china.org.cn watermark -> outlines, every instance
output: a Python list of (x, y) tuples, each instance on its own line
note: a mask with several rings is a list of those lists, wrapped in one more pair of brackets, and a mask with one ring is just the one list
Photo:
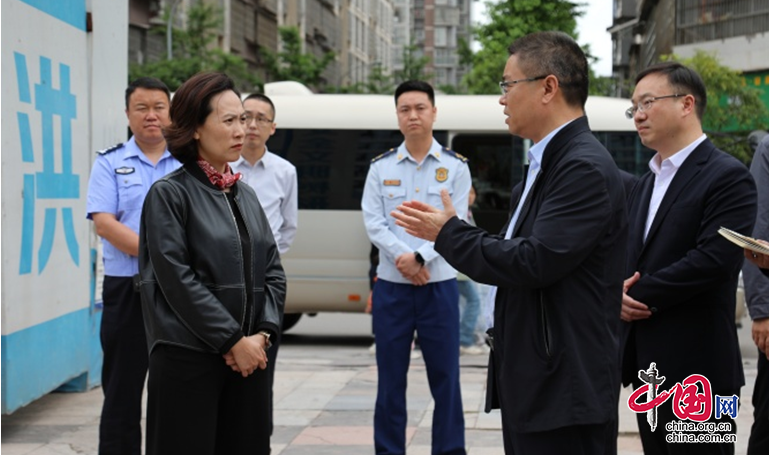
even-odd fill
[(669, 443), (736, 443), (736, 434), (733, 433), (733, 426), (731, 422), (698, 422), (676, 421), (670, 421), (665, 424), (665, 428), (668, 433), (665, 440)]
[[(737, 395), (728, 396), (712, 395), (710, 381), (703, 375), (691, 375), (667, 390), (661, 391), (657, 388), (666, 380), (657, 370), (655, 363), (651, 363), (648, 370), (639, 370), (638, 377), (645, 384), (633, 391), (628, 400), (628, 406), (631, 411), (638, 413), (646, 413), (647, 421), (652, 432), (656, 430), (658, 423), (657, 408), (670, 399), (674, 415), (681, 420), (672, 420), (664, 424), (667, 443), (735, 443), (736, 439), (732, 422), (717, 422), (709, 421), (713, 415), (717, 420), (727, 415), (736, 420), (739, 408), (739, 399)], [(642, 397), (646, 398), (645, 402), (638, 403)]]

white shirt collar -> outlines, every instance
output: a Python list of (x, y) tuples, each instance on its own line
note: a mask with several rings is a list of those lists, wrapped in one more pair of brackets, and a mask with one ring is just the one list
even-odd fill
[[(433, 138), (432, 143), (430, 149), (424, 159), (431, 155), (440, 161), (443, 152), (443, 148), (439, 142)], [(404, 141), (397, 149), (397, 153), (396, 160), (399, 162), (405, 159), (409, 158), (413, 161), (416, 162), (407, 149)]]
[(681, 166), (694, 150), (698, 146), (708, 137), (704, 134), (685, 147), (665, 160), (661, 161), (661, 157), (659, 153), (656, 153), (649, 162), (649, 169), (656, 175), (660, 174), (665, 163), (666, 162), (673, 166), (675, 170), (679, 169)]
[(269, 157), (269, 150), (265, 146), (265, 152), (261, 159), (260, 159), (252, 166), (242, 155), (235, 161), (230, 163), (232, 168), (236, 169), (241, 166), (245, 166), (246, 168), (250, 169), (255, 167), (261, 163), (262, 167), (267, 167), (269, 163), (270, 158)]
[(577, 119), (573, 119), (558, 127), (552, 131), (547, 135), (539, 142), (535, 144), (529, 149), (528, 154), (529, 162), (531, 167), (532, 162), (536, 162), (539, 167), (542, 162), (542, 158), (545, 150), (547, 146), (554, 136), (566, 126), (571, 123)]

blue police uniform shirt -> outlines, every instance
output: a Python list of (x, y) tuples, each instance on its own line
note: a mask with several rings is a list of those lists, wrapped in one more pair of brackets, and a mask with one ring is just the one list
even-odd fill
[[(94, 213), (111, 213), (122, 223), (138, 234), (142, 207), (145, 197), (153, 183), (182, 165), (166, 149), (156, 165), (151, 162), (139, 148), (133, 136), (129, 141), (99, 152), (91, 171), (87, 199), (87, 218), (91, 220)], [(128, 277), (138, 273), (138, 258), (124, 253), (103, 238), (103, 261), (106, 276)]]
[(456, 271), (433, 249), (433, 243), (412, 236), (395, 224), (395, 220), (389, 213), (404, 201), (419, 200), (442, 210), (441, 189), (447, 189), (460, 219), (466, 219), (471, 178), (466, 158), (443, 147), (434, 138), (430, 150), (420, 164), (414, 159), (403, 144), (373, 159), (367, 176), (362, 199), (362, 208), (365, 226), (370, 241), (380, 249), (380, 261), (377, 271), (378, 277), (389, 282), (411, 284), (409, 280), (403, 277), (395, 265), (396, 258), (405, 253), (419, 252), (424, 259), (430, 273), (430, 283), (456, 278)]

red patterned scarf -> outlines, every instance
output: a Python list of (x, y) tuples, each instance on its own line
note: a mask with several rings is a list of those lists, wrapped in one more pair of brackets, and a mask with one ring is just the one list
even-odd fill
[(223, 174), (216, 170), (212, 165), (202, 158), (198, 157), (197, 163), (207, 176), (209, 180), (213, 185), (222, 190), (229, 188), (242, 178), (242, 174), (240, 173), (232, 174), (232, 170), (228, 164), (225, 171)]

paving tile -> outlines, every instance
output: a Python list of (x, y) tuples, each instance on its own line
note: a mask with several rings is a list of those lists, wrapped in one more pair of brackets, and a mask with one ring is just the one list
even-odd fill
[(271, 438), (271, 445), (282, 445), (287, 446), (302, 432), (305, 427), (303, 426), (274, 426), (273, 429), (273, 434)]
[(466, 446), (472, 448), (491, 448), (495, 447), (499, 448), (503, 447), (503, 438), (501, 430), (488, 430), (466, 429), (465, 439), (466, 437)]
[(350, 410), (346, 411), (334, 410), (327, 410), (320, 413), (317, 418), (312, 421), (312, 426), (332, 426), (336, 425), (347, 426), (361, 426), (365, 425), (373, 427), (373, 412), (367, 411), (362, 411)]
[(374, 453), (373, 443), (368, 446), (338, 446), (326, 445), (292, 445), (283, 449), (280, 453), (280, 455), (365, 455)]
[(498, 447), (494, 448), (490, 447), (471, 447), (468, 452), (468, 455), (505, 455), (503, 447)]
[(302, 426), (300, 427), (308, 426), (322, 411), (318, 409), (314, 410), (296, 410), (274, 409), (273, 413), (274, 425), (279, 426)]
[(292, 441), (292, 445), (344, 445), (373, 446), (373, 426), (319, 426), (306, 428)]
[(412, 446), (416, 447), (423, 446), (431, 447), (432, 441), (432, 431), (431, 427), (424, 427), (420, 426), (414, 434), (410, 444), (409, 448), (410, 450)]
[(74, 431), (79, 427), (75, 425), (4, 425), (2, 427), (2, 443), (42, 443), (49, 442), (60, 434)]
[(501, 422), (501, 417), (500, 410), (496, 409), (491, 411), (490, 413), (480, 412), (476, 421), (475, 428), (478, 429), (494, 429), (501, 430), (502, 427)]
[(31, 453), (35, 450), (45, 446), (45, 443), (7, 443), (3, 440), (2, 447), (2, 453), (5, 455), (27, 455)]
[(632, 453), (637, 452), (642, 454), (643, 450), (639, 434), (633, 435), (621, 435), (618, 437), (617, 444), (618, 451), (623, 452)]
[(355, 395), (335, 395), (326, 405), (323, 409), (334, 410), (367, 410), (373, 413), (375, 406), (375, 397), (368, 397), (370, 396), (363, 397)]
[(407, 455), (431, 455), (432, 451), (430, 445), (422, 445), (412, 444), (408, 446)]

